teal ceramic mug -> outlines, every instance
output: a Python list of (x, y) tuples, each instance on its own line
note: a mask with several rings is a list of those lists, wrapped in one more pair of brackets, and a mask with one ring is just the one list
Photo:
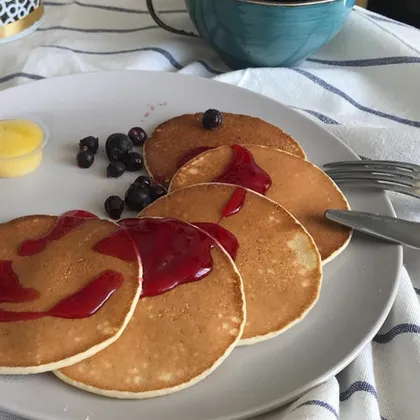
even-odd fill
[[(356, 0), (316, 0), (294, 1), (254, 0), (185, 0), (190, 17), (202, 38), (209, 42), (227, 64), (234, 69), (253, 67), (287, 67), (296, 65), (313, 54), (332, 39), (340, 30), (349, 16)], [(149, 10), (156, 23), (169, 31), (186, 35), (193, 35), (170, 27), (161, 20), (154, 10), (152, 0), (147, 0)]]

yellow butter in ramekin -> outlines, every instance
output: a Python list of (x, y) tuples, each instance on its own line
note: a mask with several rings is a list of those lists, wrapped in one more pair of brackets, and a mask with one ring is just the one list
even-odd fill
[(47, 140), (45, 131), (40, 124), (30, 120), (22, 119), (5, 119), (0, 121), (0, 177), (7, 178), (21, 176), (34, 171), (38, 168), (42, 161), (43, 150)]

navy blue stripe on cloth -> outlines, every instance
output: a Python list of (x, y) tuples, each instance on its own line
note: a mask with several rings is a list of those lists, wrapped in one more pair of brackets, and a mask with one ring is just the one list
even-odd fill
[(400, 123), (406, 125), (419, 128), (420, 126), (420, 121), (411, 120), (390, 114), (370, 108), (359, 103), (344, 92), (317, 76), (303, 69), (294, 68), (290, 70), (297, 72), (325, 89), (330, 92), (342, 98), (351, 104), (358, 109), (367, 113), (383, 118)]
[(167, 59), (172, 66), (179, 70), (183, 68), (183, 66), (167, 51), (161, 48), (153, 47), (147, 47), (127, 50), (111, 51), (102, 51), (98, 52), (81, 50), (63, 46), (55, 45), (43, 45), (42, 48), (52, 48), (59, 49), (81, 54), (94, 55), (115, 55), (149, 51), (155, 52), (161, 55)]
[[(43, 45), (42, 48), (54, 48), (69, 51), (76, 53), (91, 55), (116, 55), (129, 53), (150, 51), (155, 52), (165, 57), (173, 67), (179, 70), (185, 67), (179, 63), (168, 51), (161, 48), (155, 47), (146, 47), (128, 50), (95, 52), (75, 49), (68, 47), (56, 45)], [(197, 60), (205, 69), (211, 73), (216, 74), (222, 74), (218, 71), (209, 66), (207, 63), (202, 60)]]
[(45, 77), (40, 75), (33, 74), (22, 72), (17, 72), (19, 73), (14, 73), (0, 78), (0, 83), (8, 82), (9, 81), (20, 77), (29, 79), (34, 80), (40, 80), (45, 79)]
[(88, 28), (90, 29), (79, 28), (60, 26), (55, 26), (44, 28), (39, 28), (37, 32), (41, 32), (55, 30), (61, 30), (74, 32), (85, 33), (111, 33), (120, 34), (131, 33), (149, 30), (158, 28), (160, 27), (156, 25), (147, 26), (138, 28), (120, 29), (110, 29), (106, 28), (100, 29), (94, 29)]
[(340, 401), (345, 401), (349, 399), (355, 392), (364, 391), (362, 392), (367, 392), (371, 394), (377, 399), (377, 393), (375, 389), (372, 385), (367, 382), (363, 381), (357, 381), (350, 385), (348, 389), (340, 393)]
[(393, 340), (397, 336), (401, 334), (411, 333), (412, 334), (420, 334), (420, 326), (415, 324), (403, 323), (405, 324), (399, 324), (393, 327), (391, 330), (384, 334), (378, 334), (373, 338), (373, 342), (381, 344), (385, 344)]
[(202, 60), (197, 60), (197, 62), (201, 64), (207, 71), (213, 74), (218, 75), (222, 74), (223, 72), (216, 70), (211, 67), (205, 62)]
[(120, 34), (137, 32), (160, 28), (156, 25), (149, 25), (151, 26), (146, 26), (138, 28), (118, 29), (111, 29), (105, 28), (99, 29), (95, 29), (87, 28), (89, 29), (60, 26), (56, 26), (44, 28), (39, 28), (38, 30), (39, 32), (55, 30), (62, 30), (75, 32), (86, 33), (113, 33)]
[[(377, 392), (373, 385), (372, 385), (365, 381), (356, 381), (349, 386), (348, 389), (340, 393), (340, 400), (341, 402), (345, 401), (349, 399), (357, 392), (366, 392), (372, 395), (378, 401)], [(382, 416), (380, 416), (381, 420), (386, 420), (386, 418)]]
[[(95, 4), (91, 4), (83, 3), (79, 1), (75, 1), (70, 3), (65, 3), (50, 1), (45, 1), (43, 5), (50, 6), (61, 6), (76, 5), (81, 7), (92, 8), (110, 11), (115, 12), (129, 13), (136, 14), (149, 14), (148, 10), (142, 10), (125, 8), (114, 6), (108, 6)], [(161, 14), (184, 13), (188, 12), (184, 9), (177, 9), (175, 10), (162, 10), (158, 12)]]
[(343, 67), (371, 67), (391, 65), (420, 63), (420, 57), (404, 56), (397, 56), (393, 57), (383, 57), (368, 59), (346, 60), (329, 60), (310, 58), (306, 60), (310, 62), (329, 65)]
[(296, 407), (293, 411), (294, 411), (304, 406), (311, 406), (313, 405), (321, 407), (331, 412), (337, 420), (339, 419), (339, 416), (337, 412), (332, 406), (325, 402), (321, 400), (310, 400), (303, 403)]

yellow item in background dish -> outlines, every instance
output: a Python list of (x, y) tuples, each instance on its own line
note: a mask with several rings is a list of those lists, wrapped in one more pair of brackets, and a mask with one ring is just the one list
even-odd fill
[(28, 120), (14, 119), (8, 120), (0, 120), (0, 177), (15, 177), (23, 175), (33, 171), (38, 168), (42, 160), (42, 154), (44, 143), (44, 131), (37, 123)]

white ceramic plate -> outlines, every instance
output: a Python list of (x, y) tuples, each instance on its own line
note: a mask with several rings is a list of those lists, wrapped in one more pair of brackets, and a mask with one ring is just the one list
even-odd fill
[[(185, 420), (234, 419), (250, 417), (285, 403), (338, 372), (350, 362), (377, 331), (387, 315), (396, 293), (397, 275), (401, 261), (401, 251), (399, 247), (355, 235), (347, 250), (325, 268), (325, 275), (320, 300), (304, 321), (277, 338), (254, 346), (236, 349), (224, 364), (206, 380), (187, 390), (165, 397), (136, 401), (119, 401), (90, 394), (66, 385), (50, 374), (21, 377), (0, 376), (0, 408), (31, 419), (48, 420), (149, 420), (158, 419)], [(212, 108), (261, 117), (290, 133), (301, 143), (310, 160), (319, 165), (331, 161), (355, 159), (354, 153), (320, 126), (296, 112), (276, 102), (242, 89), (208, 80), (173, 74), (148, 72), (109, 72), (70, 76), (38, 82), (8, 90), (0, 93), (0, 117), (12, 115), (32, 115), (42, 119), (50, 128), (51, 140), (45, 151), (43, 164), (35, 173), (18, 179), (0, 179), (0, 222), (32, 213), (58, 214), (71, 209), (82, 208), (104, 216), (103, 202), (110, 194), (123, 194), (135, 175), (127, 174), (118, 179), (105, 179), (106, 160), (103, 150), (98, 154), (94, 166), (87, 170), (80, 170), (75, 163), (78, 140), (87, 135), (99, 136), (103, 145), (107, 136), (114, 132), (127, 132), (131, 126), (142, 125), (149, 133), (156, 124), (176, 115), (201, 111)], [(353, 209), (393, 214), (390, 204), (383, 193), (372, 191), (347, 191)]]

